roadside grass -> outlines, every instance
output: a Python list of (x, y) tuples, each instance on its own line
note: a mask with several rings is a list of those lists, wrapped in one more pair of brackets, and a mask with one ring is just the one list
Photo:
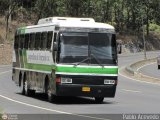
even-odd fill
[(153, 32), (160, 33), (160, 26), (156, 24), (152, 24), (154, 23), (150, 24), (149, 30)]

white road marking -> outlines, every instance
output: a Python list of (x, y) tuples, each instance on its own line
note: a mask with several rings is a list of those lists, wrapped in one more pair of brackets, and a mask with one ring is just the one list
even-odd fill
[(155, 62), (151, 63), (149, 63), (142, 66), (137, 69), (137, 71), (138, 71), (144, 67), (150, 65), (157, 63)]
[(12, 67), (12, 65), (0, 65), (0, 68), (5, 67)]
[[(0, 97), (10, 101), (24, 105), (35, 108), (44, 110), (52, 112), (56, 112), (57, 113), (70, 115), (77, 116), (81, 117), (94, 119), (97, 120), (111, 120), (109, 119), (103, 118), (99, 118), (85, 115), (81, 115), (67, 112), (56, 110), (43, 107), (34, 105), (27, 103), (16, 100), (13, 99), (0, 94)], [(3, 72), (1, 72), (0, 75), (3, 74), (10, 72), (11, 70)]]
[(52, 112), (54, 112), (62, 114), (72, 115), (82, 117), (94, 119), (99, 120), (111, 120), (109, 119), (103, 118), (99, 118), (85, 115), (81, 115), (67, 112), (56, 110), (42, 107), (34, 105), (27, 103), (12, 99), (3, 95), (0, 95), (0, 97), (8, 100), (13, 102), (28, 106), (40, 109)]
[(0, 72), (0, 75), (13, 71), (11, 70), (8, 71)]
[[(152, 62), (154, 63), (151, 63), (144, 65), (137, 69), (137, 71), (141, 71), (139, 70), (146, 66), (154, 64), (156, 64), (156, 62)], [(154, 77), (146, 75), (141, 73), (142, 75), (148, 77), (152, 79), (159, 80), (159, 78)]]
[(123, 91), (136, 93), (143, 93), (140, 91), (132, 90), (128, 89), (122, 89)]
[(61, 111), (54, 110), (46, 108), (45, 108), (38, 106), (26, 103), (12, 99), (8, 97), (1, 95), (0, 96), (1, 97), (10, 101), (21, 104), (32, 107), (41, 109), (53, 112), (64, 114), (71, 114), (73, 113), (69, 113)]

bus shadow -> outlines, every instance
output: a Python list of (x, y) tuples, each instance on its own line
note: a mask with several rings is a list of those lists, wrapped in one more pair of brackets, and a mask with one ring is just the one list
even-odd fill
[[(85, 97), (58, 97), (57, 96), (56, 101), (52, 102), (53, 104), (62, 105), (77, 104), (116, 104), (115, 101), (106, 101), (106, 98), (103, 103), (96, 103), (94, 99), (95, 98)], [(28, 96), (26, 97), (30, 97), (34, 99), (39, 100), (46, 102), (48, 102), (47, 95), (43, 93), (37, 93), (33, 96)], [(18, 93), (16, 94), (23, 95), (19, 93)]]

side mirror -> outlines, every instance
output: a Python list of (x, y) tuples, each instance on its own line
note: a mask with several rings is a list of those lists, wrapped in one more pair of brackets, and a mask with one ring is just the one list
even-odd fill
[(120, 54), (122, 53), (122, 43), (121, 43), (117, 41), (116, 43), (117, 45), (117, 53)]
[(117, 53), (120, 54), (122, 53), (122, 45), (120, 43), (117, 47)]
[(117, 49), (117, 53), (120, 54), (122, 53), (122, 40), (118, 39), (117, 41), (116, 39)]
[(58, 51), (58, 46), (57, 42), (54, 42), (53, 46), (53, 50), (56, 51)]

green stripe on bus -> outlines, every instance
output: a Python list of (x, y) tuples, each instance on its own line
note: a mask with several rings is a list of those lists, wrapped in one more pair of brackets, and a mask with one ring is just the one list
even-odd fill
[(26, 30), (26, 27), (22, 27), (18, 29), (18, 34), (24, 34)]
[(38, 70), (43, 71), (47, 71), (52, 72), (50, 71), (54, 68), (52, 64), (52, 66), (50, 65), (36, 64), (32, 64), (28, 63), (26, 64), (25, 65), (26, 70), (27, 69)]
[(75, 73), (89, 73), (104, 74), (118, 74), (118, 68), (89, 68), (89, 65), (88, 68), (84, 68), (74, 67), (68, 67), (58, 66), (56, 70), (56, 72), (60, 72)]
[(51, 70), (56, 68), (56, 72), (60, 72), (73, 73), (88, 73), (103, 74), (118, 74), (118, 68), (88, 68), (90, 67), (86, 68), (72, 67), (67, 67), (57, 66), (57, 67), (54, 65), (50, 65), (36, 64), (26, 63), (25, 66), (26, 69), (39, 70), (43, 71), (47, 71), (51, 72)]
[(38, 70), (45, 71), (50, 71), (51, 73), (51, 70), (56, 68), (56, 72), (60, 72), (73, 73), (88, 73), (103, 74), (118, 74), (118, 68), (88, 68), (90, 67), (86, 68), (72, 67), (67, 67), (57, 66), (57, 67), (54, 65), (50, 65), (36, 64), (26, 63), (25, 66), (26, 69)]

